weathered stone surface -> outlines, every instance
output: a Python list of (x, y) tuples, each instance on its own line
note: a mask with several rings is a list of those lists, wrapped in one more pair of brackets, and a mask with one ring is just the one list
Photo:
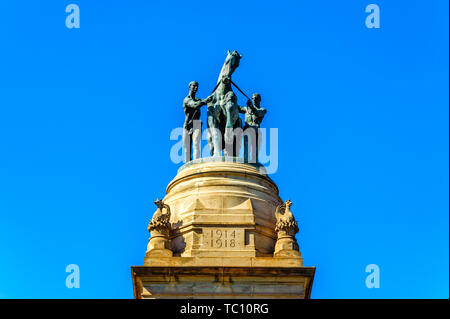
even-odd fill
[(271, 257), (217, 257), (211, 256), (203, 257), (205, 256), (187, 257), (172, 257), (146, 258), (145, 266), (158, 267), (231, 267), (235, 266), (244, 267), (264, 267), (287, 268), (297, 268), (302, 267), (302, 259), (297, 257), (279, 257), (275, 258)]
[(274, 182), (261, 171), (261, 166), (227, 161), (221, 157), (222, 161), (218, 162), (214, 159), (203, 159), (185, 166), (180, 169), (177, 175), (167, 188), (167, 193), (163, 201), (171, 207), (171, 214), (172, 232), (171, 239), (174, 256), (244, 256), (251, 257), (272, 255), (277, 236), (274, 229), (276, 221), (274, 215), (276, 207), (282, 203), (278, 195), (278, 189)]
[(174, 255), (164, 254), (167, 245), (151, 246), (160, 250), (148, 251), (143, 266), (131, 267), (136, 298), (309, 298), (315, 271), (315, 267), (303, 267), (302, 260), (295, 237), (296, 227), (292, 231), (293, 220), (278, 194), (278, 187), (265, 173), (261, 166), (243, 163), (241, 159), (218, 157), (191, 161), (179, 169), (178, 173), (168, 186), (163, 202), (170, 210), (169, 250)]
[(293, 298), (298, 299), (309, 298), (315, 271), (315, 267), (289, 268), (261, 267), (192, 267), (188, 266), (180, 267), (145, 267), (133, 266), (132, 270), (135, 298), (141, 299), (152, 298), (209, 298), (238, 298), (242, 299), (255, 298)]

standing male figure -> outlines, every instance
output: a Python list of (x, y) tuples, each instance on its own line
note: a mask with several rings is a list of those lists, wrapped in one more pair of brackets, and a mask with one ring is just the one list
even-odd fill
[(195, 96), (198, 89), (198, 82), (193, 81), (189, 83), (189, 94), (185, 97), (183, 101), (183, 105), (185, 116), (184, 128), (183, 133), (183, 138), (184, 154), (185, 162), (188, 162), (192, 159), (191, 154), (191, 142), (192, 140), (193, 159), (197, 159), (200, 158), (200, 154), (201, 124), (200, 120), (201, 109), (200, 111), (201, 106), (206, 105), (206, 100), (203, 100)]
[(244, 119), (245, 123), (244, 129), (244, 159), (246, 162), (250, 162), (249, 155), (249, 136), (251, 137), (252, 155), (252, 162), (257, 163), (260, 144), (260, 136), (259, 131), (260, 125), (267, 111), (265, 108), (260, 107), (261, 97), (257, 92), (252, 95), (252, 101), (248, 100), (246, 107), (239, 107), (239, 112), (246, 114)]

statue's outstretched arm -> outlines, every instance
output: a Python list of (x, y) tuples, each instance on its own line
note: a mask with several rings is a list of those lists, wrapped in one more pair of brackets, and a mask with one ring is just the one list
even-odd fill
[(206, 104), (204, 102), (203, 100), (196, 101), (190, 100), (185, 100), (184, 103), (184, 107), (191, 108), (191, 109), (195, 109), (200, 107)]
[(267, 109), (263, 108), (256, 108), (255, 106), (254, 111), (256, 112), (257, 116), (261, 118), (261, 121), (262, 119), (265, 115), (267, 113)]

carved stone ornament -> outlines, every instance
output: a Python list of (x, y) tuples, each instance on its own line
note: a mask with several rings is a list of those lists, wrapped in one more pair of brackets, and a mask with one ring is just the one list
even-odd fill
[[(157, 209), (154, 214), (151, 221), (149, 223), (148, 227), (148, 231), (151, 232), (154, 230), (156, 230), (160, 232), (164, 232), (166, 229), (170, 230), (170, 214), (171, 216), (170, 207), (166, 204), (164, 204), (162, 200), (157, 199), (154, 203), (157, 205)], [(166, 213), (163, 212), (164, 207), (166, 209)]]
[(275, 215), (277, 221), (275, 229), (276, 232), (283, 231), (293, 236), (299, 232), (298, 225), (291, 211), (290, 212), (290, 207), (292, 203), (289, 199), (283, 204), (279, 205), (276, 210)]
[(173, 252), (172, 252), (169, 238), (170, 232), (170, 214), (171, 216), (170, 207), (166, 204), (164, 204), (162, 200), (157, 199), (155, 202), (157, 209), (154, 214), (153, 217), (148, 226), (148, 231), (152, 234), (148, 244), (147, 251), (147, 256), (151, 255), (162, 256), (173, 256)]
[(300, 256), (299, 247), (297, 242), (295, 238), (295, 234), (299, 231), (298, 225), (290, 209), (292, 203), (289, 199), (286, 202), (278, 206), (275, 211), (276, 223), (275, 231), (277, 232), (277, 241), (275, 247), (274, 256), (282, 257), (293, 256)]

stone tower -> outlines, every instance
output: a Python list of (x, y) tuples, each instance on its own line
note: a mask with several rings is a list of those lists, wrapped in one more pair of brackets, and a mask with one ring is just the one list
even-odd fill
[(291, 201), (283, 202), (279, 196), (278, 187), (267, 175), (261, 165), (244, 163), (242, 159), (230, 157), (211, 157), (191, 161), (182, 166), (175, 177), (169, 184), (164, 199), (156, 201), (157, 209), (149, 225), (149, 230), (151, 234), (143, 266), (131, 266), (135, 298), (309, 298), (316, 267), (304, 267), (295, 235), (298, 231), (298, 226), (290, 210)]

